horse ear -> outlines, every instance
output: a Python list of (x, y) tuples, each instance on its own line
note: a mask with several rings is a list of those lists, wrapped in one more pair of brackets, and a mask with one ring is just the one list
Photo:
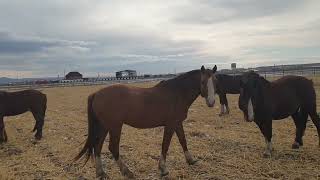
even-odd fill
[(205, 70), (205, 68), (202, 64), (201, 71), (203, 74)]
[(217, 68), (216, 64), (213, 68), (213, 72), (214, 74), (217, 70)]

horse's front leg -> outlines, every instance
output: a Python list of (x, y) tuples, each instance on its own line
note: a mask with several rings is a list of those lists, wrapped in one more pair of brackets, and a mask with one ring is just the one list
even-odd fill
[(166, 157), (173, 134), (175, 130), (175, 128), (167, 125), (166, 127), (165, 125), (164, 132), (162, 146), (161, 156), (160, 157), (159, 164), (160, 174), (161, 176), (165, 176), (169, 174), (169, 172), (166, 167)]
[(259, 127), (261, 131), (264, 136), (266, 144), (266, 148), (263, 154), (264, 158), (265, 156), (266, 158), (271, 157), (272, 151), (272, 140), (271, 142), (272, 136), (272, 119), (271, 119), (269, 120), (268, 120), (260, 122), (256, 122)]
[(191, 165), (195, 164), (198, 161), (194, 159), (192, 155), (188, 150), (187, 146), (187, 142), (185, 136), (184, 130), (183, 128), (182, 121), (177, 127), (175, 131), (178, 137), (180, 143), (182, 147), (184, 152), (185, 158), (188, 164)]
[(0, 143), (5, 142), (7, 142), (7, 138), (8, 140), (7, 135), (5, 129), (3, 118), (3, 116), (0, 116)]

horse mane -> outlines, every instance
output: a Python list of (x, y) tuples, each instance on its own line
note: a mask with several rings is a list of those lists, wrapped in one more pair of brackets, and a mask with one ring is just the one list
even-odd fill
[(270, 85), (271, 82), (265, 79), (264, 77), (260, 76), (259, 77), (260, 81), (265, 85)]
[(271, 82), (269, 81), (259, 74), (251, 70), (252, 71), (249, 71), (243, 74), (243, 76), (246, 76), (250, 78), (251, 79), (252, 77), (252, 79), (257, 81), (261, 83), (260, 84), (264, 85), (269, 86)]
[(194, 70), (187, 72), (170, 79), (166, 80), (164, 80), (158, 83), (155, 87), (178, 87), (182, 85), (178, 82), (180, 82), (186, 79), (195, 75), (196, 74), (200, 74), (200, 70)]

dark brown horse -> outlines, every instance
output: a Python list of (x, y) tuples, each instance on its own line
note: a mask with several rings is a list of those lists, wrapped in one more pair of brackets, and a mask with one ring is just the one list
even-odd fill
[(240, 75), (233, 75), (221, 74), (217, 74), (215, 75), (216, 79), (213, 79), (215, 88), (216, 88), (216, 92), (219, 96), (220, 103), (221, 107), (221, 110), (219, 116), (223, 116), (224, 115), (229, 114), (230, 110), (228, 104), (228, 102), (226, 94), (239, 94), (240, 92), (240, 81), (242, 76)]
[(24, 91), (10, 92), (0, 91), (0, 142), (6, 142), (8, 138), (6, 133), (4, 124), (3, 119), (6, 116), (13, 116), (24, 113), (28, 111), (31, 111), (36, 121), (33, 131), (37, 130), (35, 137), (39, 141), (42, 137), (42, 130), (44, 123), (44, 119), (46, 110), (46, 106), (47, 100), (46, 95), (36, 90), (22, 90)]
[(241, 91), (239, 101), (239, 108), (242, 110), (247, 121), (255, 121), (265, 138), (266, 142), (266, 150), (263, 155), (267, 157), (271, 156), (272, 146), (271, 140), (272, 136), (272, 120), (278, 120), (283, 119), (289, 116), (293, 118), (296, 128), (296, 133), (295, 140), (291, 148), (298, 148), (303, 145), (302, 138), (305, 132), (308, 115), (310, 116), (318, 131), (319, 145), (320, 147), (320, 119), (316, 112), (316, 95), (312, 81), (300, 76), (286, 76), (275, 81), (270, 82), (257, 74), (252, 72), (244, 74), (241, 83)]
[(81, 151), (75, 159), (75, 161), (86, 155), (88, 160), (89, 156), (95, 160), (96, 166), (96, 176), (103, 179), (106, 175), (102, 168), (102, 164), (100, 155), (105, 137), (109, 132), (110, 138), (109, 145), (109, 149), (118, 165), (122, 174), (129, 177), (133, 177), (133, 173), (128, 168), (119, 156), (119, 145), (122, 126), (126, 124), (136, 128), (152, 128), (164, 126), (164, 132), (161, 155), (159, 162), (159, 168), (163, 177), (169, 173), (166, 167), (166, 157), (172, 136), (175, 132), (183, 149), (186, 160), (188, 164), (194, 164), (196, 161), (188, 150), (182, 122), (186, 119), (189, 108), (196, 98), (200, 95), (206, 99), (207, 105), (211, 107), (214, 105), (214, 90), (211, 79), (216, 71), (216, 65), (213, 70), (207, 70), (202, 66), (201, 70), (195, 70), (191, 71), (172, 79), (164, 81), (151, 88), (141, 88), (122, 85), (113, 85), (100, 90), (88, 97), (88, 135), (86, 143)]

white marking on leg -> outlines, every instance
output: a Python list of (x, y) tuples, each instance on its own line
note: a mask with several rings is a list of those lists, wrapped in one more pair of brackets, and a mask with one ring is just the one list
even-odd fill
[(100, 156), (96, 156), (95, 160), (96, 164), (96, 177), (100, 177), (100, 176), (104, 175), (104, 173), (102, 165), (102, 161)]
[(268, 149), (271, 153), (272, 149), (272, 142), (271, 141), (266, 143), (267, 151)]
[(223, 106), (223, 113), (226, 114), (227, 113), (227, 109), (225, 103)]
[(185, 151), (184, 154), (187, 161), (188, 162), (191, 160), (193, 160), (192, 156), (189, 151)]
[(120, 157), (119, 157), (117, 161), (116, 162), (120, 169), (122, 169), (123, 165), (123, 163)]
[(184, 152), (185, 158), (188, 164), (192, 165), (192, 164), (196, 163), (196, 162), (193, 157), (191, 153), (188, 151), (186, 151)]
[(251, 98), (250, 97), (248, 104), (248, 119), (249, 121), (253, 121), (254, 119), (254, 111)]
[(165, 166), (165, 160), (162, 154), (160, 157), (160, 159), (159, 164), (160, 168), (165, 168), (166, 164)]
[(272, 141), (269, 142), (266, 138), (265, 140), (266, 144), (266, 149), (264, 155), (269, 156), (271, 156), (272, 150)]
[(116, 162), (119, 167), (121, 172), (124, 173), (124, 172), (129, 170), (126, 165), (122, 160), (120, 157), (119, 157), (117, 161)]
[(126, 176), (130, 178), (133, 178), (134, 177), (133, 173), (129, 170), (125, 163), (124, 163), (120, 157), (119, 158), (116, 162), (119, 167), (120, 171), (122, 174), (122, 175)]
[(159, 162), (159, 167), (161, 171), (161, 175), (167, 175), (168, 173), (168, 171), (166, 167), (166, 161), (163, 156), (162, 154), (161, 154)]
[(215, 102), (215, 92), (213, 82), (212, 77), (210, 77), (207, 82), (208, 94), (208, 96), (206, 100), (207, 100), (208, 105), (209, 105), (213, 106)]

